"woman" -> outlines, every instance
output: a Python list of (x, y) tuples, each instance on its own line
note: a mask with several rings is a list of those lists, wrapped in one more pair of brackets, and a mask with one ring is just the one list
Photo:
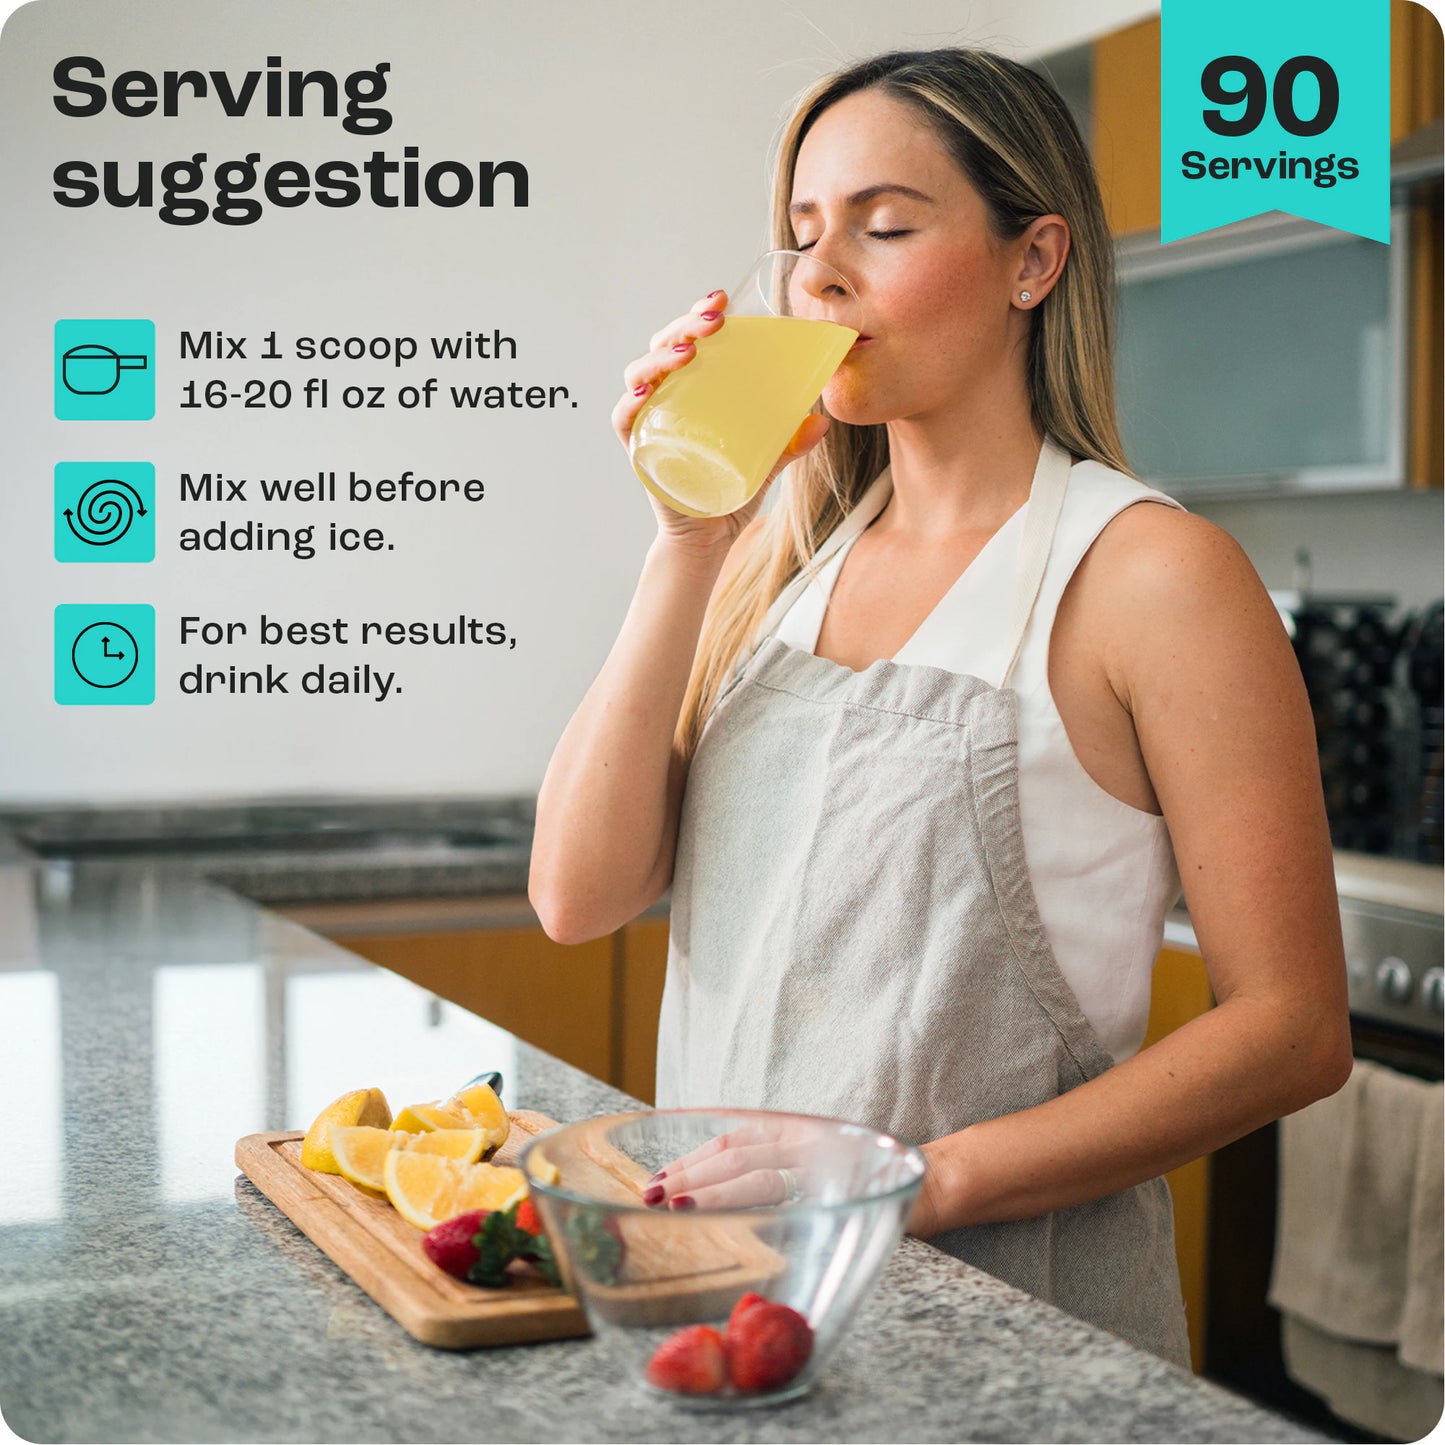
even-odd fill
[[(1188, 1361), (1164, 1172), (1339, 1088), (1350, 1070), (1342, 947), (1310, 712), (1286, 637), (1259, 581), (1231, 539), (1128, 476), (1113, 414), (1110, 244), (1089, 159), (1056, 92), (1028, 69), (986, 53), (950, 50), (881, 56), (825, 80), (803, 99), (782, 140), (775, 198), (774, 243), (814, 253), (854, 282), (867, 327), (778, 464), (794, 466), (777, 508), (700, 521), (657, 507), (659, 529), (617, 644), (559, 744), (539, 797), (530, 896), (552, 937), (575, 942), (617, 929), (672, 887), (672, 937), (659, 1043), (658, 1103), (751, 1105), (852, 1117), (923, 1144), (930, 1171), (909, 1227), (947, 1250), (1173, 1360)], [(1182, 876), (1218, 1006), (1141, 1053), (1152, 963)], [(725, 1148), (667, 1169), (648, 1196), (681, 1209), (786, 1189), (787, 1172), (747, 1169), (745, 1151)], [(727, 321), (721, 292), (654, 336), (613, 415), (621, 440), (652, 389)]]

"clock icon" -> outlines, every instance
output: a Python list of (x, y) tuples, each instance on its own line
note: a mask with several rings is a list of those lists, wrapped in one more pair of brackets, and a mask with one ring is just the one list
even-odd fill
[(112, 620), (102, 620), (89, 624), (76, 636), (71, 649), (71, 661), (74, 671), (82, 681), (96, 688), (115, 688), (126, 682), (134, 673), (139, 661), (139, 647), (133, 634), (124, 626)]

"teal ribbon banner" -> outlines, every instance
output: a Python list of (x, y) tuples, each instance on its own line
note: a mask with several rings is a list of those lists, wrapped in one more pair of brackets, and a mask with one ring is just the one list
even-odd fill
[(1389, 0), (1163, 0), (1161, 64), (1161, 240), (1166, 243), (1267, 211), (1278, 210), (1385, 243), (1389, 242)]

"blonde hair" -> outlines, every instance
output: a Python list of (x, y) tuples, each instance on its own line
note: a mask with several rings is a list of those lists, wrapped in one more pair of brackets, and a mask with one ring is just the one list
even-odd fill
[[(934, 127), (948, 151), (986, 203), (992, 230), (1000, 240), (1014, 239), (1042, 214), (1060, 214), (1069, 222), (1072, 249), (1053, 292), (1032, 311), (1027, 371), (1034, 423), (1071, 453), (1128, 472), (1116, 423), (1113, 368), (1113, 252), (1091, 159), (1061, 98), (1047, 80), (1018, 63), (982, 50), (944, 49), (875, 56), (816, 83), (801, 97), (779, 141), (772, 202), (772, 244), (782, 249), (797, 246), (789, 212), (796, 160), (804, 138), (822, 111), (847, 96), (874, 87), (912, 107)], [(678, 725), (676, 746), (689, 757), (725, 681), (787, 583), (809, 566), (815, 553), (889, 461), (886, 425), (853, 426), (834, 422), (822, 442), (791, 468), (787, 485), (728, 583), (714, 599), (703, 627)]]

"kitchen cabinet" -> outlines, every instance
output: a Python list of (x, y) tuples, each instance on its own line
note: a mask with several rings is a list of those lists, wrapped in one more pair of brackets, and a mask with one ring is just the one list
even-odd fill
[(1160, 22), (1156, 17), (1103, 36), (1094, 44), (1091, 144), (1109, 228), (1115, 236), (1159, 228), (1161, 212), (1160, 187)]
[[(1442, 354), (1442, 263), (1445, 259), (1440, 186), (1438, 182), (1425, 193), (1417, 195), (1410, 211), (1409, 312), (1407, 479), (1414, 488), (1439, 488), (1445, 484), (1445, 358)], [(1438, 19), (1423, 6), (1403, 0), (1391, 0), (1391, 144), (1440, 119), (1445, 110), (1445, 44)]]
[[(1207, 1320), (1206, 1272), (1207, 1264), (1209, 1159), (1206, 1155), (1166, 1174), (1173, 1203), (1176, 1252), (1189, 1330), (1192, 1365), (1197, 1373), (1203, 1368)], [(1149, 1046), (1213, 1006), (1214, 1002), (1204, 962), (1197, 950), (1166, 945), (1157, 958), (1153, 976), (1150, 1017), (1143, 1047)]]
[[(1093, 46), (1092, 147), (1110, 229), (1116, 235), (1160, 228), (1160, 19), (1152, 18), (1100, 37)], [(1391, 0), (1391, 146), (1445, 112), (1445, 90), (1442, 86), (1442, 36), (1439, 22), (1430, 11), (1410, 0)]]
[(1391, 0), (1391, 123), (1390, 140), (1393, 145), (1445, 112), (1445, 53), (1440, 22), (1426, 7), (1411, 0)]
[(1417, 204), (1410, 212), (1410, 317), (1407, 463), (1409, 484), (1416, 488), (1441, 488), (1445, 481), (1445, 345), (1442, 339), (1441, 321), (1445, 287), (1442, 283), (1442, 269), (1445, 265), (1445, 233), (1442, 229), (1441, 189), (1437, 184), (1428, 203)]

